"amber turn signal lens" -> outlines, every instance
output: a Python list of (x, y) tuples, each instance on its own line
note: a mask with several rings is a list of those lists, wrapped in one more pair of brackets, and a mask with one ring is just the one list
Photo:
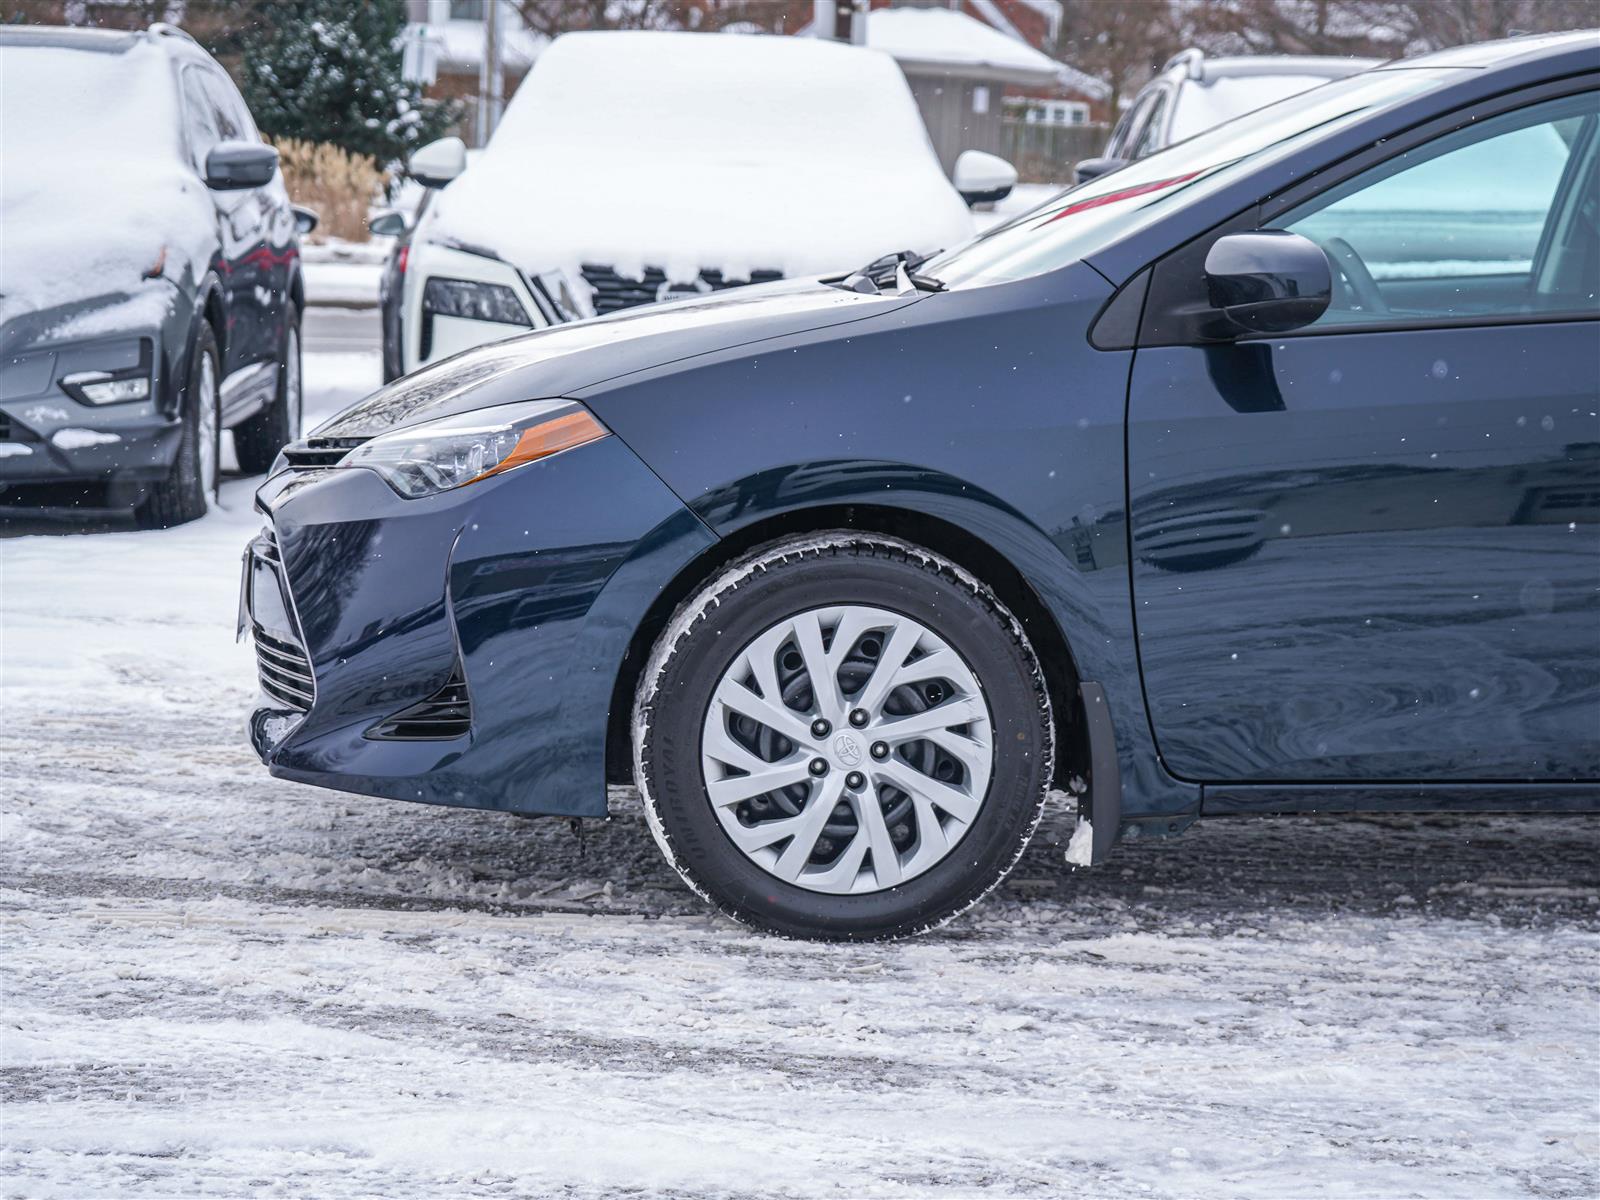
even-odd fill
[(587, 411), (573, 411), (540, 423), (523, 430), (516, 445), (508, 455), (495, 466), (466, 482), (474, 482), (607, 436), (608, 431)]

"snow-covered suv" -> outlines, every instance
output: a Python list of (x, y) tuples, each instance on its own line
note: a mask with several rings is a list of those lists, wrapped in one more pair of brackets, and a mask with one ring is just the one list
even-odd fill
[(1102, 156), (1081, 161), (1075, 167), (1075, 179), (1081, 183), (1240, 116), (1329, 81), (1373, 68), (1383, 60), (1368, 58), (1312, 56), (1260, 56), (1207, 58), (1200, 49), (1188, 49), (1170, 59), (1159, 74), (1143, 87), (1116, 123)]
[(265, 471), (283, 445), (300, 434), (299, 233), (315, 223), (310, 213), (292, 209), (278, 173), (276, 151), (262, 142), (244, 102), (224, 71), (191, 37), (173, 27), (158, 25), (143, 33), (42, 27), (0, 28), (0, 483), (0, 503), (30, 499), (76, 504), (129, 505), (142, 525), (169, 526), (202, 515), (216, 489), (221, 432), (231, 428), (240, 465), (248, 472)]
[(407, 371), (460, 350), (570, 319), (665, 299), (692, 297), (747, 283), (857, 268), (890, 253), (929, 253), (968, 240), (975, 232), (967, 203), (1003, 197), (1017, 173), (995, 156), (969, 151), (956, 164), (954, 187), (939, 165), (911, 92), (894, 60), (881, 52), (805, 38), (659, 32), (600, 32), (567, 34), (550, 45), (516, 93), (482, 157), (468, 167), (462, 143), (453, 139), (421, 149), (410, 162), (413, 176), (442, 189), (424, 209), (406, 253), (398, 330), (386, 325), (387, 355)]

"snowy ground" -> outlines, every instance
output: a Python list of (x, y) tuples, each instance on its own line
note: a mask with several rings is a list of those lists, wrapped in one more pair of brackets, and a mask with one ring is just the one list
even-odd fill
[[(1108, 869), (1073, 873), (1062, 860), (1068, 820), (1054, 813), (1009, 883), (947, 931), (903, 945), (830, 949), (760, 938), (711, 917), (660, 863), (631, 792), (615, 794), (616, 817), (578, 840), (566, 825), (345, 796), (271, 780), (251, 756), (240, 725), (253, 691), (251, 652), (231, 640), (240, 547), (258, 525), (241, 479), (225, 485), (223, 510), (179, 531), (74, 536), (44, 521), (12, 526), (0, 559), (0, 1196), (609, 1196), (621, 1191), (707, 1196), (1595, 1197), (1600, 1185), (1600, 824), (1587, 819), (1419, 818), (1213, 822), (1172, 843), (1124, 846)], [(377, 382), (375, 357), (308, 354), (314, 413)]]

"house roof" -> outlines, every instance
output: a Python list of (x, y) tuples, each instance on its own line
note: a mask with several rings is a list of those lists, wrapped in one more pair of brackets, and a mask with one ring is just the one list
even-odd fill
[[(423, 36), (439, 48), (438, 69), (443, 70), (478, 70), (483, 60), (484, 46), (484, 25), (482, 21), (455, 19), (446, 21), (422, 24)], [(549, 42), (548, 38), (508, 21), (502, 21), (498, 30), (501, 46), (501, 55), (504, 66), (513, 70), (527, 70)]]
[(1058, 80), (1064, 65), (1030, 46), (962, 12), (940, 8), (872, 9), (867, 16), (867, 46), (891, 54), (907, 71), (988, 78), (1010, 83), (1035, 86), (1050, 85)]

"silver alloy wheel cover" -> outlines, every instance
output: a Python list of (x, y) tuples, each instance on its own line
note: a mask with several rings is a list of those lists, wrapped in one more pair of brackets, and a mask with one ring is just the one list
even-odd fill
[(216, 493), (218, 477), (218, 400), (215, 367), (211, 355), (203, 353), (200, 369), (199, 407), (197, 414), (196, 434), (199, 439), (199, 463), (201, 488), (208, 506)]
[[(709, 801), (723, 831), (741, 852), (775, 878), (812, 891), (839, 894), (877, 893), (921, 875), (946, 857), (978, 817), (993, 773), (993, 721), (979, 681), (966, 662), (943, 638), (908, 616), (869, 606), (841, 605), (810, 610), (781, 620), (744, 647), (718, 681), (703, 725), (701, 759)], [(745, 825), (736, 811), (745, 801), (801, 783), (810, 792), (799, 814)], [(789, 708), (780, 697), (776, 654), (791, 642), (801, 655), (812, 692), (810, 712)], [(792, 742), (792, 752), (771, 763), (736, 740), (729, 732), (730, 717), (748, 717)], [(936, 679), (951, 684), (953, 692), (922, 712), (897, 716), (884, 712), (885, 703), (901, 686)], [(839, 671), (863, 635), (881, 633), (882, 650), (865, 683), (849, 696), (840, 694)], [(883, 784), (910, 798), (915, 815), (915, 843), (897, 850), (877, 797)], [(919, 741), (929, 741), (961, 764), (963, 777), (955, 786), (923, 773), (898, 751)], [(830, 815), (842, 801), (854, 812), (855, 834), (825, 865), (810, 861)], [(866, 786), (851, 790), (845, 783), (851, 771), (866, 776)], [(869, 750), (878, 741), (891, 747), (887, 758), (877, 760)], [(857, 708), (867, 712), (866, 725), (853, 727), (848, 717)], [(814, 721), (827, 721), (828, 733), (814, 736)], [(829, 768), (819, 777), (811, 772), (817, 758)]]
[(287, 406), (288, 440), (295, 441), (300, 437), (303, 417), (303, 401), (301, 385), (301, 367), (299, 333), (292, 327), (289, 332), (285, 369), (286, 375), (285, 399)]

